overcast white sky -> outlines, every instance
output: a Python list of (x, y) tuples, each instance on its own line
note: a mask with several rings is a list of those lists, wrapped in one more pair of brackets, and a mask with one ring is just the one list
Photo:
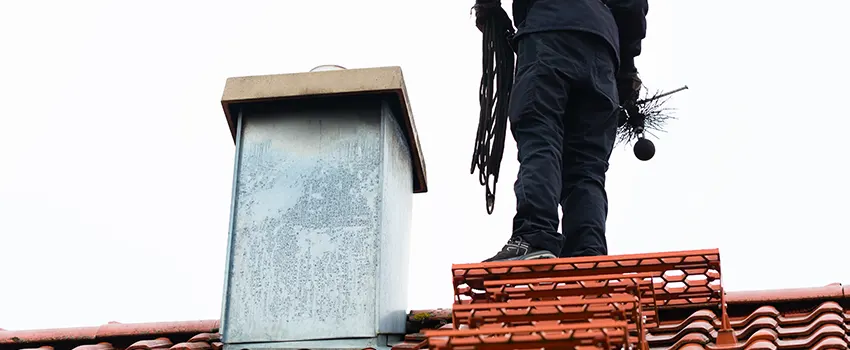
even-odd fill
[[(477, 91), (480, 74), (480, 35), (468, 13), (472, 0), (381, 1), (84, 1), (3, 1), (0, 5), (0, 93), (2, 105), (0, 129), (0, 328), (21, 329), (100, 325), (109, 321), (138, 322), (219, 318), (220, 313), (234, 146), (218, 101), (227, 76), (299, 72), (327, 62), (353, 68), (398, 65), (403, 68), (427, 165), (430, 193), (415, 195), (410, 308), (448, 307), (451, 299), (450, 263), (479, 261), (497, 251), (508, 237), (514, 205), (512, 186), (517, 167), (513, 140), (508, 142), (494, 215), (485, 215), (483, 189), (468, 171), (477, 120)], [(637, 65), (650, 88), (669, 89), (686, 84), (692, 88), (671, 100), (679, 116), (656, 143), (659, 152), (651, 162), (639, 162), (626, 147), (615, 151), (608, 180), (610, 207), (608, 240), (611, 254), (720, 247), (726, 287), (733, 290), (820, 286), (834, 282), (850, 282), (847, 261), (848, 166), (845, 137), (848, 129), (846, 44), (848, 1), (690, 1), (654, 0), (650, 2), (649, 33)]]

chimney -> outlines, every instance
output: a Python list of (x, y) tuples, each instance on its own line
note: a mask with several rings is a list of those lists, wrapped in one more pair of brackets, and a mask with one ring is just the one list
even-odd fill
[(427, 192), (425, 167), (400, 67), (347, 69), (337, 66), (322, 66), (306, 73), (228, 78), (221, 101), (235, 144), (235, 161), (221, 327), (225, 350), (282, 349), (383, 349), (400, 340), (405, 332), (407, 300), (408, 257), (413, 194)]

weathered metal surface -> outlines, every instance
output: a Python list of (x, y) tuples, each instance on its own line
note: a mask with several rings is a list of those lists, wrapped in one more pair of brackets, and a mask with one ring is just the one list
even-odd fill
[(277, 101), (318, 97), (365, 96), (380, 96), (387, 99), (394, 111), (404, 133), (413, 164), (410, 174), (413, 178), (412, 186), (414, 194), (427, 192), (427, 174), (414, 119), (401, 68), (396, 66), (389, 67), (366, 68), (240, 77), (232, 77), (227, 79), (221, 101), (223, 110), (234, 141), (238, 137), (236, 121), (238, 109), (245, 105), (272, 100)]
[[(354, 338), (332, 339), (300, 341), (282, 342), (272, 342), (249, 344), (224, 344), (223, 350), (391, 350), (393, 345), (403, 341), (403, 336), (397, 336), (377, 335), (379, 336), (368, 338)], [(168, 349), (171, 350), (183, 350), (181, 349)], [(197, 349), (185, 349), (188, 350), (199, 350)]]
[(380, 253), (378, 301), (379, 333), (405, 334), (406, 328), (406, 314), (407, 306), (410, 233), (412, 229), (412, 192), (411, 161), (410, 149), (404, 139), (403, 132), (396, 121), (387, 103), (382, 103), (381, 108), (382, 144), (383, 150), (381, 163), (382, 169), (380, 189), (381, 193), (380, 199), (381, 207), (380, 211), (381, 223), (379, 234), (379, 245)]
[(353, 98), (330, 103), (324, 102), (278, 105), (250, 105), (243, 107), (239, 134), (222, 324), (223, 338), (227, 344), (264, 342), (296, 342), (335, 338), (376, 338), (380, 333), (404, 334), (406, 317), (408, 252), (412, 201), (411, 159), (408, 145), (386, 101)]

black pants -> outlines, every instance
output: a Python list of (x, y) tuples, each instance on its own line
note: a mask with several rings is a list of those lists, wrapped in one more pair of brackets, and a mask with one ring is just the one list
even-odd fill
[[(510, 103), (511, 130), (518, 147), (519, 172), (515, 187), (517, 211), (513, 221), (513, 236), (521, 236), (536, 248), (546, 249), (561, 257), (607, 255), (605, 228), (608, 210), (608, 202), (605, 187), (605, 176), (616, 135), (618, 99), (615, 78), (615, 54), (604, 39), (593, 34), (574, 31), (547, 31), (527, 34), (519, 37), (516, 79)], [(563, 208), (563, 235), (558, 233), (558, 204)]]

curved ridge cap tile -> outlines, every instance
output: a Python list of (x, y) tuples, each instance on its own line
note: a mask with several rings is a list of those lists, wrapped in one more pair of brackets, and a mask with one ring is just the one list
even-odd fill
[(165, 334), (178, 333), (188, 333), (195, 334), (203, 332), (218, 332), (220, 325), (220, 320), (200, 320), (196, 321), (186, 321), (125, 324), (114, 323), (99, 326), (17, 331), (0, 331), (0, 344), (41, 343), (47, 343), (66, 340), (81, 341), (100, 339), (108, 337), (143, 336), (152, 337)]
[(698, 344), (691, 343), (683, 345), (681, 348), (675, 349), (678, 350), (704, 350), (706, 349), (703, 345), (699, 344)]
[(148, 335), (157, 335), (173, 333), (189, 333), (212, 332), (217, 332), (220, 324), (220, 320), (198, 320), (196, 321), (160, 322), (148, 323), (122, 324), (108, 324), (97, 327), (95, 336), (99, 338), (106, 337)]
[(213, 350), (222, 350), (223, 348), (223, 343), (221, 342), (217, 342), (217, 341), (215, 342), (211, 342), (210, 344)]
[(815, 344), (812, 348), (812, 350), (817, 350), (848, 349), (850, 346), (846, 340), (838, 337), (826, 337)]
[(105, 342), (100, 342), (102, 343), (83, 345), (81, 345), (73, 348), (73, 350), (112, 350), (114, 349), (111, 343)]
[(810, 323), (805, 325), (792, 327), (777, 327), (777, 329), (782, 336), (789, 336), (800, 337), (809, 335), (825, 325), (835, 325), (839, 327), (845, 328), (843, 317), (833, 313), (825, 313), (810, 322)]
[(221, 334), (219, 333), (201, 333), (194, 336), (187, 341), (190, 342), (203, 342), (220, 341), (221, 339)]
[(159, 349), (170, 348), (173, 344), (171, 340), (164, 337), (148, 340), (141, 340), (134, 343), (129, 346), (124, 350), (142, 350)]
[(802, 338), (790, 340), (778, 340), (777, 343), (780, 347), (800, 348), (800, 347), (809, 349), (815, 344), (822, 339), (829, 336), (836, 337), (843, 337), (846, 333), (842, 328), (834, 325), (825, 325), (806, 338)]
[(211, 349), (211, 344), (204, 342), (184, 342), (173, 345), (170, 349), (173, 350), (206, 350)]
[(0, 344), (29, 343), (42, 343), (66, 340), (76, 340), (80, 341), (89, 340), (95, 340), (97, 333), (97, 327), (75, 327), (71, 328), (49, 329), (14, 331), (0, 331)]
[(840, 298), (846, 296), (843, 287), (837, 283), (821, 286), (823, 287), (783, 289), (729, 292), (726, 297), (727, 303), (733, 304), (742, 303), (761, 303), (776, 302), (798, 300), (814, 300), (821, 299)]
[(35, 348), (24, 348), (18, 350), (53, 350), (55, 349), (51, 346), (45, 345), (46, 346), (42, 346)]

